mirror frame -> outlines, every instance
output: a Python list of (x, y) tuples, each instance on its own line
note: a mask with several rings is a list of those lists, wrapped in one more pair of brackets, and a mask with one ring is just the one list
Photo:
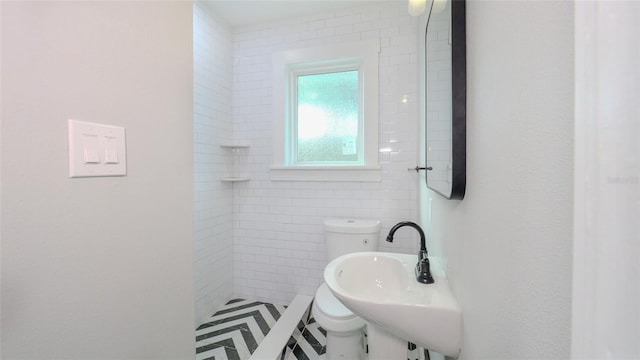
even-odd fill
[[(448, 199), (455, 199), (460, 200), (464, 198), (466, 190), (466, 7), (465, 0), (449, 0), (451, 4), (451, 28), (452, 76), (451, 141), (451, 181), (451, 190), (449, 194), (445, 194), (429, 186), (429, 169), (428, 146), (425, 146), (426, 174), (425, 179), (428, 188)], [(425, 122), (428, 122), (428, 116), (427, 101), (425, 101)], [(428, 71), (426, 71), (427, 62), (425, 60), (425, 84)], [(425, 123), (425, 145), (427, 137), (426, 132), (428, 127)], [(425, 35), (428, 30), (428, 20), (425, 30)], [(425, 99), (428, 94), (425, 90)]]

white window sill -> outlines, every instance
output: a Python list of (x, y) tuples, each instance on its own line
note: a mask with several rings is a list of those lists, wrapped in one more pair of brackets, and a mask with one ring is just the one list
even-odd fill
[(272, 166), (270, 169), (270, 179), (273, 181), (348, 181), (371, 182), (377, 182), (381, 181), (380, 166)]

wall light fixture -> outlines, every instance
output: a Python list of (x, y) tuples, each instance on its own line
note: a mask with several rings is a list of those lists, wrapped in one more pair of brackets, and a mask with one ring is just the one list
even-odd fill
[(425, 10), (426, 8), (426, 0), (409, 0), (408, 7), (408, 11), (411, 16), (418, 16), (422, 14)]

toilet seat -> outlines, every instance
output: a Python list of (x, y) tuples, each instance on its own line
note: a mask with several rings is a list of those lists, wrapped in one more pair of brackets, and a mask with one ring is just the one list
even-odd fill
[(357, 316), (343, 305), (331, 292), (326, 283), (323, 283), (318, 289), (316, 293), (316, 300), (319, 305), (319, 310), (323, 312), (324, 314), (337, 320), (348, 320)]
[(326, 283), (323, 283), (316, 292), (312, 308), (312, 312), (315, 319), (322, 328), (328, 331), (337, 332), (349, 332), (357, 330), (365, 326), (365, 320), (357, 316), (342, 304), (331, 292)]

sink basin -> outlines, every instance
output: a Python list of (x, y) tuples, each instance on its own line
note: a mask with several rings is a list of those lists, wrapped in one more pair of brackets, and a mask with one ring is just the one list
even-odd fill
[(406, 353), (406, 341), (449, 356), (457, 356), (460, 350), (462, 337), (462, 313), (446, 279), (434, 274), (435, 284), (423, 284), (416, 281), (414, 270), (417, 260), (417, 255), (377, 252), (362, 252), (344, 255), (335, 259), (326, 266), (324, 274), (325, 281), (332, 292), (346, 307), (379, 329), (375, 330), (401, 339)]

